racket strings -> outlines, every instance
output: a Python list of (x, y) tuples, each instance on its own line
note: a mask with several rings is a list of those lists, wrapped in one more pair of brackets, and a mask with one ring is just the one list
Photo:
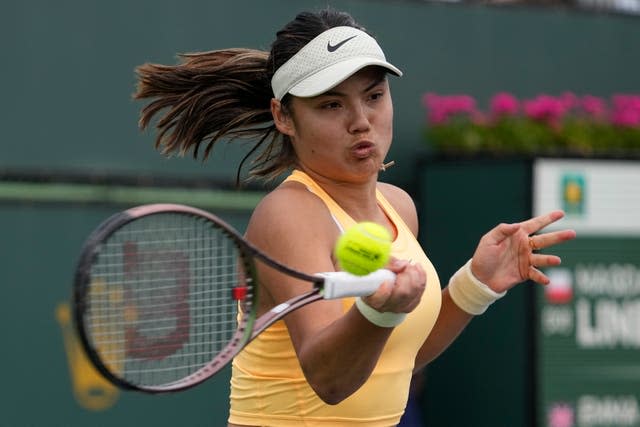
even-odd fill
[(238, 302), (231, 297), (231, 289), (236, 286), (247, 286), (241, 254), (234, 239), (212, 223), (189, 215), (164, 213), (145, 217), (135, 220), (122, 227), (101, 246), (92, 270), (92, 279), (88, 291), (89, 309), (85, 317), (94, 347), (109, 370), (130, 384), (139, 385), (159, 385), (172, 383), (196, 372), (207, 364), (228, 345), (236, 333), (239, 319)]

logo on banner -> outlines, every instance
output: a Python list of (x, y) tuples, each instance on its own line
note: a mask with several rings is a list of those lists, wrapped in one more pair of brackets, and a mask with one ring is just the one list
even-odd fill
[(562, 178), (562, 205), (565, 212), (570, 215), (583, 215), (585, 210), (585, 180), (583, 175), (577, 174), (565, 174)]
[(577, 401), (554, 401), (548, 406), (546, 415), (548, 427), (565, 427), (588, 426), (598, 427), (611, 426), (629, 427), (637, 426), (640, 421), (640, 405), (635, 395), (599, 395), (585, 394), (577, 397)]
[(547, 425), (550, 427), (574, 427), (575, 423), (575, 411), (572, 405), (568, 403), (564, 402), (554, 402), (549, 409), (547, 413)]
[(561, 268), (549, 269), (547, 274), (550, 280), (550, 282), (544, 289), (546, 300), (551, 304), (568, 304), (573, 298), (573, 275), (571, 269)]
[(93, 366), (85, 354), (73, 328), (71, 316), (71, 309), (68, 303), (62, 302), (56, 307), (55, 315), (61, 329), (70, 372), (73, 393), (78, 403), (86, 409), (94, 411), (105, 411), (114, 405), (119, 397), (119, 390), (106, 380)]

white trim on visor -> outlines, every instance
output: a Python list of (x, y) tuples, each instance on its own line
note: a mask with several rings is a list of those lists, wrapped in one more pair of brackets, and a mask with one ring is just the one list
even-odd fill
[(280, 100), (288, 93), (300, 97), (311, 97), (319, 95), (336, 86), (361, 69), (367, 66), (376, 65), (383, 67), (401, 77), (402, 72), (387, 61), (382, 50), (374, 38), (362, 31), (352, 27), (344, 26), (332, 28), (322, 33), (313, 39), (279, 68), (275, 73), (271, 81), (271, 85), (275, 98)]

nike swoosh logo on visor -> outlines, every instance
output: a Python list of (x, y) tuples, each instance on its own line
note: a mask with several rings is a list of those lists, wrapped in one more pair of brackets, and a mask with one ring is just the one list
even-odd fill
[(327, 43), (327, 49), (329, 52), (333, 52), (340, 48), (343, 45), (352, 39), (358, 36), (356, 35), (354, 35), (332, 46), (330, 42)]

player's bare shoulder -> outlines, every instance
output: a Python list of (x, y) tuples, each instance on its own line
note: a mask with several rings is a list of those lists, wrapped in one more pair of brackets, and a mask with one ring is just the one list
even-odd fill
[(261, 247), (275, 243), (294, 245), (296, 241), (312, 241), (316, 244), (321, 244), (325, 239), (328, 246), (334, 241), (338, 232), (327, 207), (319, 198), (302, 184), (295, 182), (285, 182), (265, 196), (254, 210), (247, 231), (247, 238)]
[(416, 236), (417, 235), (418, 229), (418, 219), (415, 204), (411, 196), (406, 191), (399, 187), (388, 183), (378, 182), (378, 189), (385, 197), (398, 213)]

